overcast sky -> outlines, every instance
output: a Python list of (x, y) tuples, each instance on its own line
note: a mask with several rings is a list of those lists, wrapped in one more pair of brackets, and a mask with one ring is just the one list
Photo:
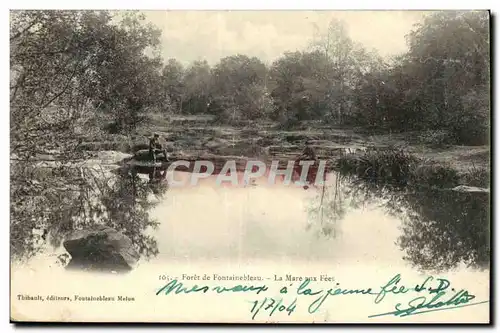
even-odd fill
[(147, 19), (163, 30), (162, 45), (162, 53), (165, 58), (175, 58), (185, 64), (195, 60), (205, 59), (211, 64), (215, 64), (222, 57), (239, 53), (259, 57), (262, 61), (270, 63), (286, 51), (302, 50), (309, 44), (314, 33), (314, 24), (324, 31), (333, 17), (344, 21), (353, 40), (361, 43), (369, 49), (374, 48), (384, 57), (406, 51), (405, 36), (422, 17), (423, 12), (411, 11), (146, 11)]

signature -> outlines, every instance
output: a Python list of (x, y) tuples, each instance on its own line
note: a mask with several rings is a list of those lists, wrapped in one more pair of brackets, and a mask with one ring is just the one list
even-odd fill
[[(437, 311), (450, 310), (463, 307), (484, 304), (490, 301), (470, 302), (476, 298), (465, 289), (456, 290), (452, 288), (449, 280), (443, 278), (427, 277), (423, 282), (410, 287), (403, 285), (401, 274), (396, 274), (383, 285), (378, 287), (358, 288), (353, 289), (343, 288), (337, 282), (332, 288), (322, 289), (315, 286), (310, 279), (306, 279), (296, 288), (291, 284), (287, 286), (282, 286), (278, 289), (280, 297), (273, 297), (265, 296), (261, 299), (249, 301), (251, 305), (250, 312), (252, 320), (260, 313), (267, 313), (269, 317), (279, 313), (290, 315), (295, 312), (301, 299), (309, 299), (309, 304), (305, 308), (309, 314), (315, 314), (321, 309), (329, 298), (356, 295), (369, 297), (375, 305), (389, 302), (388, 300), (395, 297), (399, 300), (392, 311), (374, 314), (367, 317), (371, 318), (391, 315), (398, 317), (403, 317)], [(196, 284), (191, 286), (186, 286), (181, 282), (174, 279), (156, 291), (157, 296), (170, 294), (213, 293), (219, 294), (226, 293), (245, 293), (256, 295), (269, 291), (269, 287), (265, 284), (257, 285), (212, 286), (204, 285), (200, 286)], [(404, 294), (412, 298), (406, 302), (400, 301)]]
[[(405, 294), (409, 292), (425, 293), (428, 295), (416, 297), (407, 302), (406, 307), (402, 303), (398, 303), (394, 306), (395, 310), (388, 312), (371, 315), (367, 318), (371, 318), (391, 315), (399, 317), (403, 317), (436, 311), (451, 310), (468, 306), (478, 305), (490, 302), (488, 301), (483, 301), (471, 303), (469, 302), (476, 298), (466, 290), (462, 289), (458, 291), (452, 288), (449, 280), (441, 278), (427, 277), (423, 283), (415, 285), (413, 288), (408, 288), (403, 285), (398, 285), (401, 280), (401, 275), (397, 274), (386, 284), (381, 287), (380, 291), (374, 301), (375, 305), (379, 303), (384, 299), (387, 294)], [(440, 283), (434, 288), (430, 285), (434, 281)]]
[(435, 311), (450, 310), (467, 306), (477, 305), (490, 302), (486, 301), (471, 303), (468, 302), (476, 297), (473, 295), (469, 295), (467, 291), (461, 290), (457, 293), (456, 293), (450, 298), (446, 300), (441, 297), (446, 294), (442, 292), (434, 295), (432, 299), (428, 300), (428, 297), (422, 296), (417, 297), (409, 301), (406, 308), (403, 307), (401, 303), (395, 304), (395, 311), (394, 311), (368, 316), (370, 318), (391, 315), (402, 317)]

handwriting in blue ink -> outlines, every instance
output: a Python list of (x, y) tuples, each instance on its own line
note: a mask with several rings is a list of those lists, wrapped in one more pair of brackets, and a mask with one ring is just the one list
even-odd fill
[[(463, 289), (457, 292), (451, 287), (451, 297), (449, 296), (450, 286), (451, 284), (449, 280), (440, 278), (428, 277), (422, 284), (418, 284), (413, 288), (408, 288), (403, 285), (398, 285), (401, 280), (400, 274), (397, 274), (384, 285), (381, 289), (374, 301), (375, 305), (379, 303), (384, 299), (387, 294), (405, 294), (409, 292), (425, 293), (428, 295), (416, 297), (407, 302), (406, 307), (399, 303), (394, 306), (396, 310), (378, 314), (370, 315), (369, 318), (391, 315), (402, 317), (436, 311), (449, 310), (487, 303), (490, 301), (468, 303), (476, 297)], [(439, 284), (434, 288), (427, 284), (435, 279)]]
[(161, 294), (168, 295), (173, 292), (176, 294), (185, 294), (203, 292), (201, 293), (206, 293), (210, 291), (214, 291), (218, 293), (231, 292), (254, 292), (257, 294), (268, 290), (268, 287), (266, 285), (256, 286), (236, 285), (232, 287), (228, 288), (223, 286), (216, 286), (212, 288), (208, 286), (201, 286), (195, 285), (189, 288), (184, 286), (182, 282), (178, 282), (178, 281), (174, 279), (164, 286), (157, 291), (156, 294), (157, 296)]
[[(379, 305), (389, 302), (395, 297), (399, 300), (391, 311), (370, 315), (369, 318), (392, 315), (398, 317), (403, 317), (435, 311), (448, 310), (487, 303), (490, 301), (470, 303), (476, 297), (463, 288), (457, 292), (452, 286), (449, 280), (432, 276), (426, 277), (424, 281), (413, 286), (403, 284), (401, 274), (396, 274), (384, 284), (377, 288), (342, 288), (338, 282), (330, 288), (321, 289), (315, 286), (310, 279), (306, 279), (297, 287), (292, 288), (293, 282), (288, 286), (282, 286), (279, 290), (281, 297), (270, 297), (266, 296), (260, 299), (250, 301), (251, 305), (250, 312), (252, 320), (265, 313), (270, 317), (279, 313), (283, 313), (289, 316), (296, 311), (297, 305), (300, 299), (308, 300), (307, 311), (310, 314), (317, 314), (331, 296), (341, 296), (362, 295), (374, 297), (373, 303)], [(172, 280), (156, 291), (156, 295), (184, 294), (198, 293), (205, 294), (210, 292), (219, 294), (226, 293), (246, 293), (258, 295), (269, 290), (268, 285), (253, 285), (215, 286), (199, 285), (187, 286), (176, 280)], [(413, 294), (408, 302), (401, 302), (400, 297)], [(288, 296), (288, 288), (293, 290)]]
[(325, 301), (329, 296), (350, 295), (356, 294), (367, 295), (373, 295), (372, 288), (362, 289), (349, 289), (335, 288), (331, 288), (327, 290), (314, 290), (308, 287), (311, 281), (306, 279), (297, 289), (297, 294), (307, 296), (319, 296), (308, 306), (308, 312), (311, 314), (318, 312), (321, 307)]
[(276, 299), (274, 298), (267, 298), (267, 297), (260, 301), (254, 301), (250, 312), (252, 315), (252, 320), (254, 320), (257, 315), (261, 310), (268, 311), (268, 316), (271, 317), (276, 312), (281, 312), (286, 311), (289, 317), (295, 310), (296, 308), (297, 297), (291, 303), (285, 304), (283, 298)]

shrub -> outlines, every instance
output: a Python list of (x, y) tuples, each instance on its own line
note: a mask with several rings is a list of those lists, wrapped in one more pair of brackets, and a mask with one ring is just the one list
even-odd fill
[(489, 170), (483, 168), (475, 167), (475, 166), (471, 168), (463, 175), (463, 183), (466, 185), (472, 186), (483, 187), (485, 188), (490, 186), (490, 174)]
[(436, 162), (422, 164), (415, 168), (412, 173), (410, 178), (412, 186), (419, 187), (454, 187), (459, 185), (460, 179), (458, 172), (454, 169), (448, 166), (440, 164)]
[(337, 162), (337, 168), (342, 175), (354, 175), (363, 180), (373, 183), (377, 183), (390, 184), (400, 186), (406, 185), (410, 179), (414, 168), (419, 162), (418, 158), (400, 149), (391, 149), (389, 150), (379, 150), (369, 151), (361, 155), (346, 155), (340, 158)]
[(429, 130), (425, 131), (419, 135), (418, 140), (419, 142), (430, 145), (440, 147), (440, 146), (449, 145), (455, 143), (456, 139), (453, 134), (446, 130)]

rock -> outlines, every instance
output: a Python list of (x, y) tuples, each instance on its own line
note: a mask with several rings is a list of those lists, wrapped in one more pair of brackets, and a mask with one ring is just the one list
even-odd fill
[(123, 159), (131, 157), (132, 155), (117, 151), (99, 151), (97, 154), (97, 158), (100, 160), (102, 164), (114, 164), (118, 162), (123, 160)]
[(169, 152), (174, 152), (175, 146), (175, 142), (170, 141), (166, 141), (164, 146), (168, 153)]
[(453, 191), (462, 192), (476, 192), (489, 193), (489, 189), (485, 188), (476, 187), (472, 186), (460, 185), (452, 189)]
[(223, 145), (221, 141), (219, 140), (212, 140), (207, 142), (203, 145), (203, 146), (209, 149), (213, 149), (221, 147)]
[[(127, 160), (134, 161), (145, 162), (149, 162), (153, 165), (153, 160), (151, 155), (150, 154), (149, 149), (143, 149), (145, 150), (140, 150), (135, 153), (132, 158)], [(165, 162), (166, 160), (164, 154), (159, 154), (157, 153), (156, 157), (156, 161), (159, 162)]]
[(76, 232), (70, 239), (63, 242), (63, 246), (72, 257), (66, 268), (79, 270), (109, 272), (127, 272), (133, 269), (139, 259), (139, 255), (133, 246), (132, 241), (128, 237), (114, 229), (104, 226), (100, 226), (90, 230), (80, 231)]
[(145, 143), (140, 143), (133, 145), (131, 149), (134, 153), (140, 150), (149, 149), (149, 144)]

